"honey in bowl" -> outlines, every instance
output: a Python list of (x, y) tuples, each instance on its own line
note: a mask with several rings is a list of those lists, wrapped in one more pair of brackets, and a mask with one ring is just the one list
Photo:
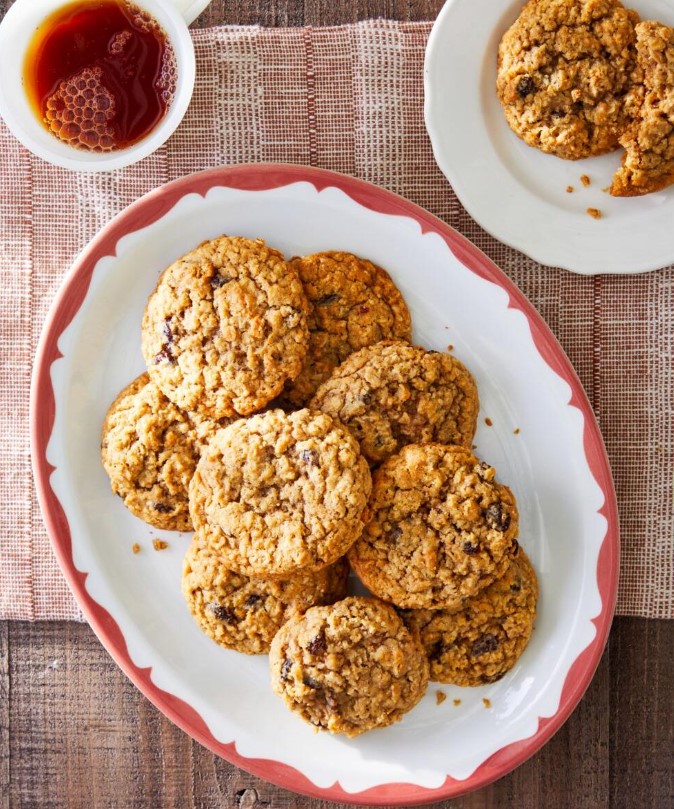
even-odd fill
[(122, 149), (140, 141), (161, 121), (171, 104), (176, 88), (175, 56), (168, 38), (157, 22), (147, 12), (123, 0), (80, 0), (62, 7), (45, 19), (35, 32), (28, 49), (24, 65), (24, 83), (31, 104), (36, 114), (57, 138), (76, 148), (97, 152), (107, 152)]

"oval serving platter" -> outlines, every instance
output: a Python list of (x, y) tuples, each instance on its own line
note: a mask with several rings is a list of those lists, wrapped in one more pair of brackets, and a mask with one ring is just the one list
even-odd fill
[[(585, 394), (566, 356), (531, 304), (485, 255), (440, 220), (396, 195), (356, 179), (317, 169), (283, 165), (255, 165), (218, 169), (182, 178), (146, 195), (113, 219), (80, 254), (52, 306), (38, 349), (31, 398), (32, 446), (38, 497), (56, 555), (84, 614), (110, 654), (136, 685), (165, 714), (199, 742), (240, 767), (281, 786), (319, 798), (372, 805), (424, 803), (458, 795), (501, 777), (537, 751), (568, 717), (591, 680), (607, 638), (615, 602), (619, 552), (615, 496), (602, 439)], [(157, 531), (134, 518), (113, 495), (100, 461), (100, 430), (105, 412), (119, 390), (141, 371), (140, 324), (145, 303), (164, 267), (200, 242), (224, 233), (263, 238), (288, 256), (328, 249), (349, 250), (387, 268), (411, 307), (415, 341), (435, 350), (451, 350), (474, 372), (482, 401), (475, 453), (490, 462), (516, 494), (521, 512), (521, 542), (539, 574), (541, 597), (533, 639), (512, 671), (497, 683), (475, 689), (438, 686), (449, 697), (438, 706), (432, 684), (422, 702), (398, 724), (351, 740), (319, 733), (288, 712), (270, 688), (266, 656), (248, 657), (223, 649), (199, 632), (181, 598), (179, 572), (190, 535)], [(161, 554), (151, 550), (154, 537), (170, 544)], [(134, 542), (144, 551), (132, 554)]]

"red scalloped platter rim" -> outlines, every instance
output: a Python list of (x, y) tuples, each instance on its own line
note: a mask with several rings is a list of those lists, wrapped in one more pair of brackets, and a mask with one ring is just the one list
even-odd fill
[[(284, 788), (317, 798), (349, 803), (375, 805), (411, 805), (447, 799), (475, 790), (504, 776), (538, 751), (569, 717), (589, 685), (607, 641), (616, 601), (619, 560), (619, 529), (615, 492), (603, 441), (589, 401), (567, 356), (530, 302), (488, 257), (455, 230), (423, 209), (397, 195), (362, 180), (321, 169), (287, 164), (255, 164), (213, 169), (181, 178), (154, 190), (135, 201), (106, 225), (79, 255), (55, 299), (44, 326), (35, 361), (31, 392), (31, 439), (34, 474), (38, 498), (52, 546), (69, 585), (88, 622), (114, 660), (138, 688), (167, 717), (209, 750), (248, 772)], [(459, 261), (471, 271), (503, 288), (509, 296), (509, 306), (522, 312), (527, 319), (535, 345), (547, 363), (572, 388), (568, 404), (583, 413), (583, 443), (587, 463), (605, 498), (600, 512), (608, 522), (597, 561), (597, 580), (602, 609), (593, 622), (597, 630), (593, 641), (577, 656), (566, 676), (558, 708), (553, 716), (539, 719), (535, 733), (525, 739), (508, 744), (489, 757), (465, 780), (447, 777), (442, 785), (434, 789), (408, 783), (386, 783), (358, 792), (346, 792), (337, 781), (326, 789), (315, 785), (297, 769), (274, 760), (244, 757), (237, 752), (235, 742), (224, 744), (214, 738), (200, 715), (184, 701), (153, 684), (150, 668), (138, 668), (132, 661), (121, 629), (109, 612), (94, 600), (85, 587), (87, 575), (75, 567), (67, 517), (48, 480), (53, 469), (45, 454), (54, 424), (55, 397), (50, 374), (51, 365), (59, 358), (58, 339), (77, 313), (86, 296), (96, 263), (105, 256), (114, 256), (119, 239), (160, 219), (186, 194), (204, 195), (215, 186), (254, 191), (271, 190), (299, 182), (309, 182), (319, 191), (334, 186), (363, 207), (382, 214), (410, 217), (418, 223), (423, 233), (432, 232), (441, 237)]]

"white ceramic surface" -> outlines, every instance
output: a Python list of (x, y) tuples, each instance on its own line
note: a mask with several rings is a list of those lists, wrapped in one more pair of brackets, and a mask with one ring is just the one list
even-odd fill
[[(528, 146), (509, 129), (495, 91), (497, 46), (503, 33), (517, 18), (524, 0), (448, 0), (439, 14), (428, 42), (425, 65), (425, 117), (436, 160), (464, 207), (491, 235), (542, 263), (584, 274), (633, 273), (661, 268), (674, 262), (674, 187), (641, 198), (618, 199), (605, 192), (620, 161), (621, 151), (580, 161), (565, 161)], [(636, 0), (627, 4), (637, 10), (643, 19), (656, 19), (674, 26), (674, 5), (668, 0)], [(588, 208), (599, 208), (603, 217), (598, 221), (586, 214)], [(592, 183), (586, 189), (581, 183), (580, 174), (588, 174)], [(572, 194), (565, 191), (569, 184), (576, 189)]]
[(0, 73), (0, 115), (16, 138), (34, 154), (55, 165), (68, 169), (84, 171), (105, 171), (124, 167), (139, 161), (153, 152), (166, 141), (182, 120), (191, 99), (195, 77), (195, 61), (193, 44), (187, 25), (210, 0), (133, 0), (136, 5), (145, 10), (160, 24), (172, 45), (176, 60), (177, 85), (173, 100), (165, 115), (144, 139), (133, 145), (123, 149), (106, 153), (92, 152), (70, 146), (52, 135), (35, 115), (23, 86), (23, 74), (25, 55), (36, 29), (47, 16), (66, 4), (69, 0), (15, 0), (0, 24), (0, 53), (2, 57), (2, 69)]
[[(542, 329), (521, 311), (499, 282), (485, 279), (459, 261), (438, 232), (430, 232), (411, 216), (379, 212), (362, 205), (338, 188), (298, 181), (259, 191), (215, 186), (206, 193), (184, 193), (174, 206), (161, 204), (162, 215), (150, 225), (122, 236), (96, 265), (83, 301), (57, 341), (61, 357), (35, 375), (50, 373), (56, 411), (45, 458), (53, 470), (48, 481), (67, 520), (74, 569), (88, 574), (81, 586), (116, 622), (134, 668), (151, 667), (151, 685), (177, 697), (200, 714), (215, 741), (235, 744), (238, 756), (286, 764), (300, 771), (312, 788), (283, 779), (274, 768), (252, 770), (297, 789), (328, 790), (337, 781), (346, 794), (397, 782), (438, 790), (448, 778), (466, 780), (498, 750), (534, 735), (542, 722), (558, 713), (563, 686), (573, 663), (598, 634), (593, 620), (613, 607), (601, 601), (597, 578), (599, 549), (607, 534), (606, 498), (590, 470), (584, 444), (588, 434), (587, 415), (570, 402), (575, 393), (541, 354), (532, 335)], [(223, 232), (263, 238), (289, 256), (325, 249), (347, 249), (387, 267), (411, 307), (416, 342), (441, 351), (450, 344), (475, 375), (482, 401), (475, 453), (496, 466), (500, 479), (514, 490), (521, 510), (521, 541), (539, 574), (541, 598), (533, 639), (513, 670), (496, 684), (470, 689), (439, 685), (449, 698), (437, 706), (434, 685), (420, 704), (397, 725), (350, 740), (317, 733), (288, 711), (270, 689), (267, 657), (247, 657), (222, 649), (198, 631), (180, 595), (180, 567), (190, 536), (157, 531), (131, 516), (113, 494), (99, 458), (100, 430), (105, 411), (120, 389), (144, 369), (140, 348), (140, 322), (145, 302), (164, 266), (200, 242)], [(41, 422), (44, 402), (34, 384), (33, 419)], [(170, 542), (164, 553), (153, 552), (150, 541), (159, 535)], [(51, 534), (62, 557), (70, 553), (67, 539)], [(66, 291), (55, 304), (55, 312), (70, 308)], [(44, 492), (41, 500), (54, 526), (58, 507), (47, 506)], [(97, 626), (105, 643), (110, 625)], [(130, 550), (136, 541), (144, 549), (136, 556)]]
[(177, 9), (185, 21), (188, 25), (192, 23), (206, 7), (210, 4), (211, 0), (170, 0), (171, 4)]

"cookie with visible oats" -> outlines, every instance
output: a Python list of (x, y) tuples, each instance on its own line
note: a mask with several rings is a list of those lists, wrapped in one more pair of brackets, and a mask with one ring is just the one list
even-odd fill
[(230, 417), (225, 417), (215, 420), (202, 416), (198, 413), (191, 411), (188, 414), (194, 425), (196, 442), (200, 450), (213, 436), (218, 430), (222, 429), (242, 417), (237, 415)]
[(505, 33), (498, 47), (497, 92), (510, 128), (529, 145), (566, 159), (575, 160), (612, 151), (619, 147), (619, 138), (627, 127), (632, 106), (632, 75), (636, 56), (634, 28), (639, 19), (636, 12), (624, 8), (618, 0), (528, 0), (514, 24)]
[(354, 737), (366, 731), (394, 723), (417, 704), (426, 690), (428, 679), (428, 663), (418, 640), (406, 627), (393, 608), (375, 599), (349, 597), (331, 606), (310, 608), (303, 617), (292, 619), (282, 627), (272, 642), (269, 659), (273, 689), (292, 711), (319, 729)]
[(306, 315), (308, 305), (296, 271), (286, 263), (279, 252), (270, 248), (261, 240), (223, 236), (204, 243), (175, 262), (164, 271), (147, 303), (142, 326), (142, 349), (150, 377), (166, 396), (183, 409), (214, 420), (239, 414), (247, 415), (261, 409), (280, 393), (286, 381), (300, 374), (308, 343)]
[(520, 550), (502, 576), (474, 597), (468, 598), (457, 611), (437, 610), (412, 610), (403, 612), (403, 620), (413, 631), (417, 632), (429, 658), (431, 680), (463, 686), (475, 686), (493, 682), (504, 676), (515, 664), (529, 641), (535, 620), (538, 589), (536, 574), (526, 554)]
[(349, 562), (364, 584), (376, 595), (400, 607), (422, 609), (453, 609), (503, 575), (517, 547), (518, 511), (513, 492), (496, 480), (494, 468), (478, 460), (467, 448), (434, 444), (415, 444), (407, 446), (383, 463), (373, 474), (373, 490), (369, 505), (371, 517), (363, 533), (348, 553)]
[(329, 379), (320, 386), (310, 405), (338, 419), (348, 427), (358, 440), (364, 456), (373, 465), (380, 463), (407, 444), (416, 443), (438, 443), (470, 446), (475, 433), (479, 403), (476, 385), (469, 371), (460, 361), (451, 355), (427, 350), (401, 342), (383, 341), (353, 354), (335, 370)]
[(345, 597), (349, 567), (344, 558), (318, 571), (300, 572), (287, 579), (278, 580), (253, 579), (226, 569), (221, 557), (202, 542), (197, 533), (184, 559), (182, 577), (182, 591), (190, 611), (201, 630), (220, 645), (247, 654), (262, 654), (268, 652), (272, 639), (281, 626), (289, 620), (303, 614), (309, 607), (330, 604)]
[(309, 347), (302, 372), (294, 381), (287, 383), (283, 396), (284, 402), (293, 407), (300, 407), (306, 405), (320, 384), (329, 377), (333, 370), (353, 352), (384, 339), (411, 340), (411, 320), (409, 311), (401, 294), (387, 272), (370, 261), (345, 252), (328, 251), (292, 259), (288, 264), (298, 272), (310, 305), (308, 322), (309, 330)]
[(266, 578), (287, 577), (302, 569), (320, 569), (342, 556), (362, 532), (371, 485), (369, 468), (354, 438), (345, 427), (325, 414), (305, 409), (288, 414), (277, 409), (239, 420), (217, 432), (202, 451), (189, 491), (190, 511), (194, 525), (209, 546), (221, 555), (230, 568), (246, 575)]
[(622, 197), (638, 196), (658, 191), (674, 183), (674, 29), (654, 21), (647, 21), (636, 25), (638, 76), (636, 91), (639, 98), (632, 123), (620, 139), (620, 143), (625, 149), (621, 167), (614, 176), (610, 190), (611, 195)]
[(199, 452), (195, 427), (189, 416), (167, 399), (145, 372), (119, 394), (108, 410), (102, 429), (102, 462), (110, 478), (112, 491), (121, 497), (126, 507), (136, 516), (155, 527), (170, 530), (188, 531), (192, 529), (188, 506), (188, 486), (197, 464)]

